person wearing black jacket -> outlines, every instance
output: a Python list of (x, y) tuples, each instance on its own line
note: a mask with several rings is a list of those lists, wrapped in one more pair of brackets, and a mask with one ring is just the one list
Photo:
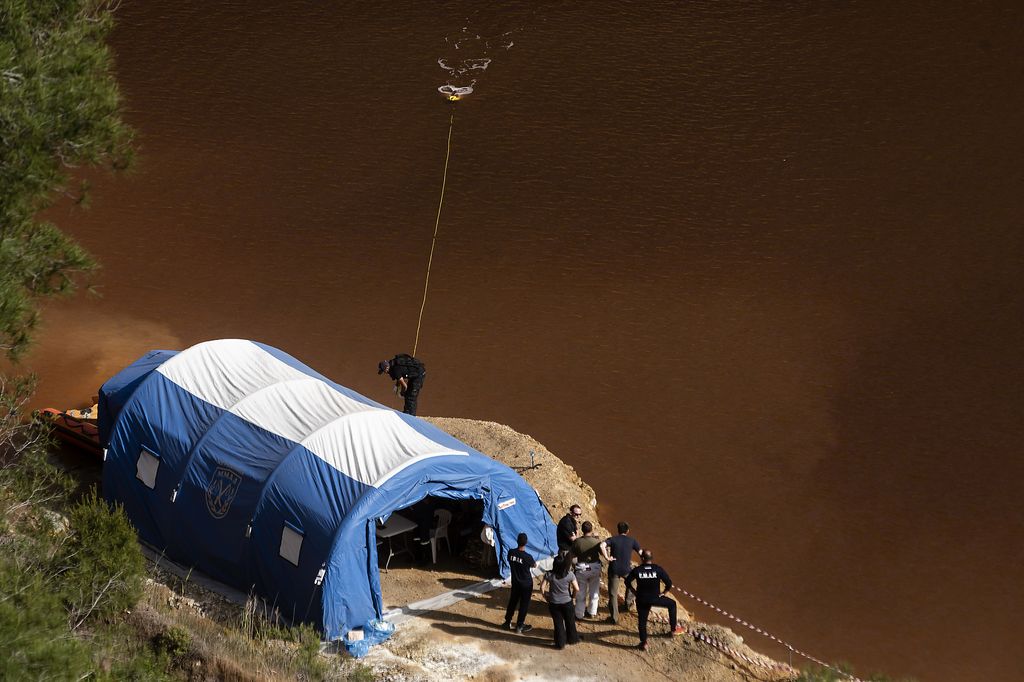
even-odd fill
[(517, 539), (518, 547), (508, 551), (508, 559), (511, 571), (510, 594), (503, 627), (512, 630), (512, 617), (518, 606), (518, 617), (515, 631), (521, 634), (532, 630), (532, 626), (525, 623), (527, 613), (533, 590), (534, 583), (531, 570), (536, 564), (535, 560), (526, 550), (528, 539), (527, 533), (519, 533)]
[(378, 363), (378, 375), (386, 373), (395, 383), (399, 390), (400, 395), (405, 398), (403, 413), (415, 416), (418, 396), (423, 384), (425, 373), (425, 365), (419, 360), (407, 354), (399, 354), (390, 360), (385, 360)]
[(665, 596), (672, 589), (672, 581), (664, 569), (653, 563), (653, 553), (649, 550), (644, 550), (641, 556), (644, 563), (632, 569), (625, 581), (627, 590), (633, 590), (636, 595), (636, 602), (640, 643), (638, 649), (647, 650), (647, 623), (651, 607), (665, 607), (669, 612), (671, 635), (680, 635), (685, 632), (684, 628), (677, 624), (677, 610), (675, 601)]
[(579, 520), (582, 516), (582, 510), (579, 505), (574, 504), (569, 508), (569, 512), (558, 522), (556, 529), (556, 538), (559, 551), (569, 551), (573, 543), (579, 536)]

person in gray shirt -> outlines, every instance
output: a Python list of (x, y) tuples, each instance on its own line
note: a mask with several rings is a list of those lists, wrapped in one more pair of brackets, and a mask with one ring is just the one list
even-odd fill
[(577, 633), (573, 600), (579, 588), (574, 573), (570, 570), (571, 560), (567, 554), (559, 554), (554, 560), (552, 570), (544, 574), (541, 585), (541, 591), (548, 604), (554, 627), (554, 647), (562, 650), (566, 644), (575, 644), (580, 641)]

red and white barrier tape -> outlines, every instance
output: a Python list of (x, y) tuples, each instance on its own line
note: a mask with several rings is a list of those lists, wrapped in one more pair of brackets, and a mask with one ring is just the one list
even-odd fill
[[(760, 628), (737, 617), (715, 605), (677, 586), (673, 588), (688, 597), (712, 609), (718, 613), (774, 641), (806, 659), (847, 677), (853, 682), (864, 682), (858, 678), (800, 650)], [(724, 644), (702, 633), (694, 632), (694, 637), (731, 655), (736, 656), (747, 662), (760, 667), (773, 668), (785, 667), (780, 664), (768, 665), (762, 662), (756, 661)]]
[(742, 660), (748, 664), (753, 666), (775, 670), (791, 671), (795, 673), (790, 666), (776, 662), (767, 663), (761, 660), (754, 659), (741, 652), (730, 647), (723, 642), (702, 632), (694, 631), (692, 634), (695, 639), (703, 642), (735, 658)]

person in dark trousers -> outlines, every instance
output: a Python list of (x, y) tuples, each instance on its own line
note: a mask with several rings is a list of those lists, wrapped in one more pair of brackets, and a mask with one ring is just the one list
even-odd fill
[(569, 508), (569, 512), (558, 522), (556, 530), (556, 536), (558, 548), (560, 552), (566, 552), (570, 550), (574, 541), (579, 537), (579, 520), (582, 516), (582, 510), (579, 505), (574, 504)]
[(577, 634), (573, 600), (579, 588), (574, 573), (570, 570), (571, 560), (567, 554), (560, 553), (554, 560), (552, 570), (544, 574), (541, 584), (541, 591), (548, 604), (554, 627), (554, 645), (556, 649), (563, 649), (567, 643), (571, 645), (579, 642), (579, 635)]
[(405, 399), (403, 412), (415, 416), (416, 412), (418, 395), (422, 387), (425, 375), (425, 365), (419, 360), (407, 354), (399, 354), (390, 360), (381, 361), (378, 365), (378, 375), (386, 373), (394, 382), (400, 394)]
[(506, 611), (504, 625), (504, 629), (512, 629), (512, 616), (518, 607), (518, 616), (515, 631), (521, 634), (533, 630), (532, 625), (525, 624), (526, 617), (533, 590), (533, 579), (531, 570), (536, 564), (535, 560), (526, 550), (528, 539), (527, 533), (520, 533), (517, 538), (518, 547), (508, 551), (508, 559), (511, 571), (510, 596)]
[[(632, 568), (631, 559), (634, 551), (640, 556), (642, 552), (641, 546), (635, 538), (629, 537), (629, 525), (624, 521), (617, 524), (618, 535), (609, 538), (605, 541), (606, 551), (611, 557), (608, 567), (608, 591), (610, 615), (608, 621), (614, 624), (618, 622), (618, 599), (619, 591), (625, 577), (629, 575)], [(627, 589), (624, 598), (624, 609), (628, 611), (635, 599), (635, 594)]]
[(626, 589), (635, 591), (640, 642), (638, 649), (647, 650), (647, 623), (651, 607), (663, 607), (668, 609), (669, 613), (671, 635), (680, 635), (685, 632), (684, 628), (677, 624), (677, 610), (675, 601), (665, 596), (671, 590), (672, 584), (670, 577), (661, 567), (653, 563), (653, 553), (649, 550), (644, 550), (642, 557), (643, 563), (633, 569), (626, 578)]

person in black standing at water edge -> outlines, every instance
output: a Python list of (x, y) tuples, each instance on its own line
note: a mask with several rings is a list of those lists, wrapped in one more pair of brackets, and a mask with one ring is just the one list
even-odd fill
[(390, 360), (381, 361), (378, 365), (378, 375), (386, 373), (394, 381), (405, 401), (403, 412), (415, 416), (418, 396), (422, 387), (425, 375), (425, 365), (419, 360), (407, 354), (399, 354)]
[[(625, 522), (619, 522), (617, 526), (618, 535), (605, 540), (606, 552), (612, 556), (612, 560), (608, 565), (608, 592), (610, 615), (608, 621), (617, 625), (619, 612), (618, 607), (618, 596), (621, 585), (632, 569), (631, 560), (634, 551), (642, 556), (642, 549), (637, 540), (629, 536), (629, 524)], [(633, 593), (627, 590), (624, 596), (624, 609), (629, 611), (635, 599)]]
[(528, 539), (527, 533), (520, 533), (517, 538), (518, 548), (510, 549), (508, 555), (511, 572), (510, 595), (506, 611), (504, 625), (504, 629), (512, 629), (512, 616), (518, 606), (518, 617), (516, 627), (516, 631), (521, 634), (534, 629), (531, 625), (525, 624), (526, 617), (533, 590), (533, 579), (531, 570), (536, 563), (533, 557), (525, 551)]
[[(659, 566), (653, 563), (653, 553), (649, 550), (644, 550), (641, 556), (644, 563), (632, 569), (625, 581), (626, 589), (635, 591), (640, 643), (638, 649), (647, 650), (647, 622), (651, 608), (656, 606), (667, 608), (669, 613), (671, 635), (682, 635), (685, 631), (682, 626), (677, 624), (677, 615), (676, 602), (665, 596), (671, 589), (672, 583), (667, 573)], [(664, 590), (660, 587), (665, 584)]]

